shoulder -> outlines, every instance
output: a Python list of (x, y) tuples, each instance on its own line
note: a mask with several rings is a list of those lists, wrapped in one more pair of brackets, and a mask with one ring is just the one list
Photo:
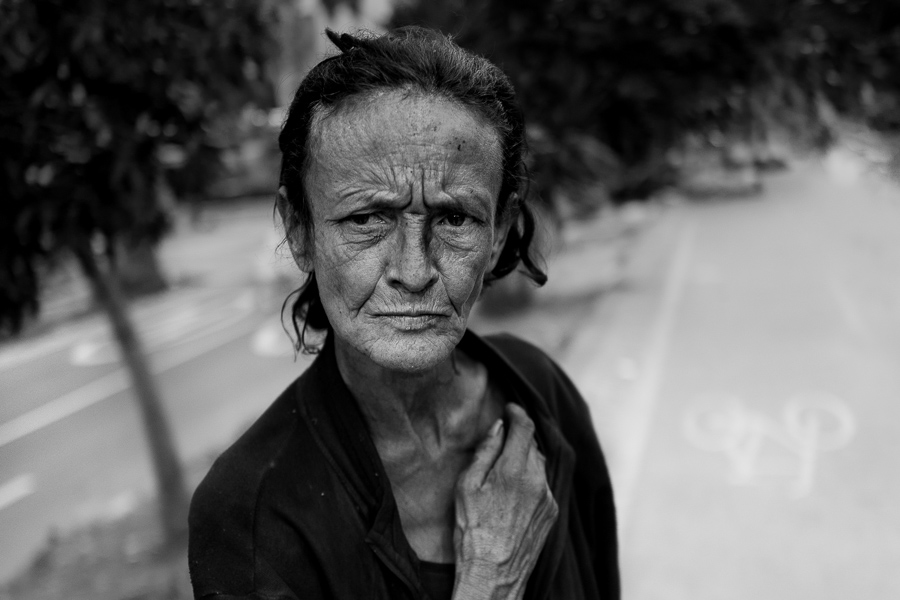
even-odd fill
[(279, 460), (297, 426), (295, 383), (286, 390), (240, 438), (217, 459), (193, 495), (189, 515), (189, 561), (192, 581), (197, 595), (212, 593), (249, 594), (254, 590), (255, 568), (254, 537), (257, 506), (268, 476)]
[[(519, 378), (527, 382), (548, 412), (562, 433), (581, 458), (581, 467), (591, 463), (591, 469), (602, 464), (605, 471), (605, 460), (593, 426), (593, 421), (589, 407), (581, 393), (573, 382), (556, 361), (535, 345), (509, 334), (485, 335), (484, 342), (494, 349), (510, 366)], [(595, 460), (588, 459), (595, 456)]]
[(488, 335), (482, 336), (482, 340), (509, 357), (514, 357), (534, 360), (547, 361), (551, 360), (545, 352), (535, 345), (514, 335), (507, 333), (496, 333)]
[(565, 408), (556, 406), (561, 402), (574, 408), (586, 407), (582, 398), (575, 385), (560, 366), (544, 351), (531, 343), (509, 334), (504, 333), (485, 336), (482, 340), (497, 352), (521, 378), (527, 382), (543, 399), (551, 404), (549, 408)]
[(529, 342), (508, 333), (500, 333), (482, 337), (483, 341), (496, 351), (513, 366), (519, 370), (529, 379), (540, 377), (552, 377), (562, 372), (558, 365), (543, 350)]

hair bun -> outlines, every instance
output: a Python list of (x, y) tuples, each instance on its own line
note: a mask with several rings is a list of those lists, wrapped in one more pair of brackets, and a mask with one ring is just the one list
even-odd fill
[(359, 40), (347, 33), (339, 34), (327, 27), (325, 31), (327, 37), (341, 52), (346, 53), (355, 48), (359, 47)]

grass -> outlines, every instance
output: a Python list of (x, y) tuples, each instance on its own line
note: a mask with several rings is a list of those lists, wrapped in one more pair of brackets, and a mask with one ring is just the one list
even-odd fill
[[(187, 539), (164, 546), (156, 501), (148, 498), (126, 515), (95, 522), (62, 534), (52, 534), (43, 548), (26, 569), (0, 588), (0, 600), (193, 600), (187, 566)], [(186, 475), (192, 490), (207, 472), (216, 455), (210, 454), (186, 464)]]
[(148, 502), (132, 513), (117, 520), (94, 524), (61, 536), (53, 536), (27, 569), (0, 590), (0, 600), (185, 600), (193, 598), (187, 572), (187, 549), (186, 540), (166, 549), (162, 546), (155, 504)]

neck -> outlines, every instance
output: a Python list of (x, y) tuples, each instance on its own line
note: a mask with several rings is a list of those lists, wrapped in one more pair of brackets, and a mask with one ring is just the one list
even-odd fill
[(460, 430), (468, 430), (467, 421), (479, 413), (487, 388), (486, 369), (457, 349), (444, 361), (426, 370), (411, 373), (395, 371), (382, 367), (336, 337), (335, 342), (336, 359), (341, 376), (358, 403), (377, 445), (415, 439), (421, 441), (430, 440), (440, 445), (444, 439)]

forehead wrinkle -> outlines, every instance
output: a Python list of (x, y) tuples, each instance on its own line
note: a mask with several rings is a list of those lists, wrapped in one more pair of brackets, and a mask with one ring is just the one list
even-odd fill
[[(376, 90), (352, 96), (335, 106), (323, 107), (314, 110), (311, 126), (311, 132), (321, 133), (326, 122), (344, 121), (343, 129), (357, 128), (363, 130), (357, 133), (368, 133), (370, 139), (378, 141), (380, 137), (374, 125), (367, 123), (366, 114), (372, 115), (373, 111), (367, 110), (374, 107), (391, 109), (398, 108), (401, 104), (416, 103), (414, 114), (408, 115), (404, 122), (412, 125), (409, 132), (415, 138), (405, 138), (407, 143), (425, 146), (429, 144), (419, 142), (418, 138), (427, 131), (428, 125), (446, 125), (447, 121), (435, 117), (432, 110), (441, 103), (465, 114), (478, 125), (479, 141), (485, 142), (484, 136), (490, 137), (488, 145), (497, 151), (493, 153), (494, 168), (501, 168), (502, 150), (501, 137), (495, 126), (482, 114), (452, 98), (419, 90), (401, 88), (393, 90)], [(389, 150), (381, 143), (377, 143), (378, 149)], [(397, 127), (388, 127), (389, 132), (397, 131)], [(458, 136), (461, 132), (457, 129), (450, 131)], [(350, 136), (360, 140), (365, 136)], [(396, 100), (392, 101), (391, 96), (397, 96)], [(459, 142), (466, 142), (461, 136)], [(384, 152), (391, 155), (397, 152)], [(315, 141), (321, 143), (321, 137)]]
[[(473, 193), (486, 172), (493, 181), (489, 193), (497, 194), (502, 180), (502, 151), (498, 132), (482, 115), (454, 101), (435, 95), (403, 95), (394, 103), (389, 93), (363, 95), (350, 103), (342, 103), (335, 107), (322, 107), (314, 111), (310, 125), (309, 159), (310, 167), (315, 164), (319, 182), (337, 192), (333, 183), (346, 181), (351, 184), (348, 188), (371, 188), (374, 193), (413, 194), (416, 182), (425, 187), (430, 172), (439, 176), (431, 184), (452, 198), (459, 198), (458, 188), (466, 189), (465, 195), (482, 198), (485, 194)], [(398, 109), (403, 116), (396, 127), (391, 125), (394, 107), (406, 102), (418, 102), (404, 110)], [(465, 115), (462, 120), (455, 118), (444, 119), (448, 109)], [(353, 195), (351, 191), (340, 196)], [(484, 198), (489, 202), (495, 198)]]

